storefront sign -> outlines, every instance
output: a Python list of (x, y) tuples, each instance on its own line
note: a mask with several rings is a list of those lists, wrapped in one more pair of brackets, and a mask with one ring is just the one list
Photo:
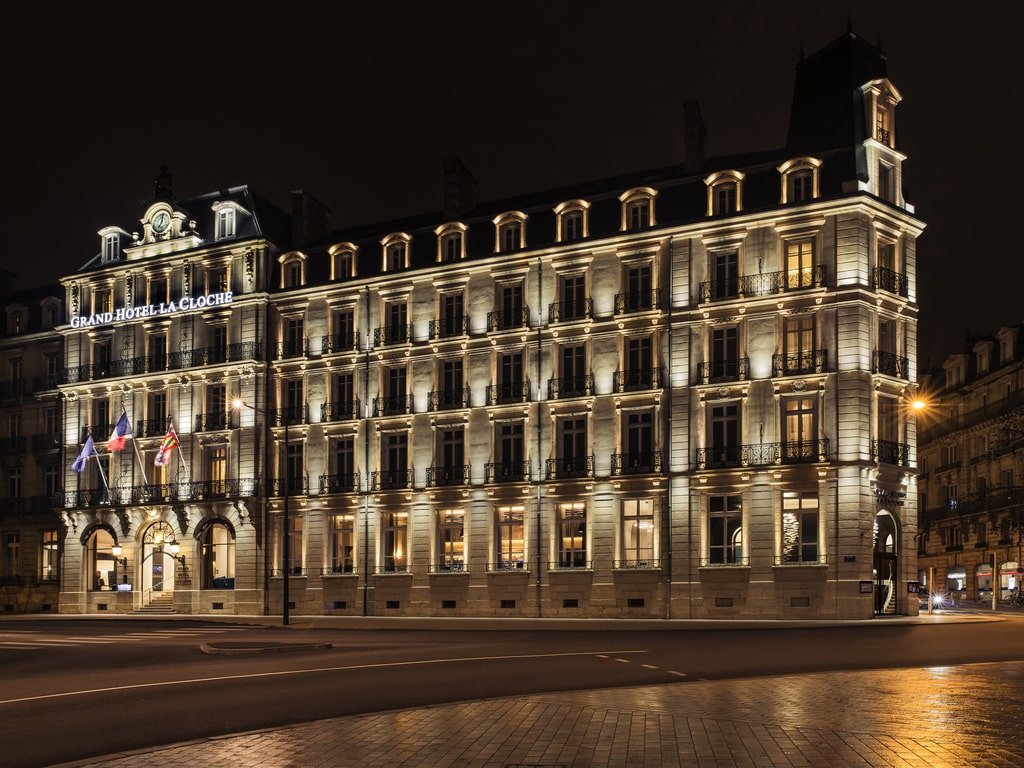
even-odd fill
[(907, 495), (905, 491), (876, 488), (874, 490), (876, 498), (876, 502), (879, 506), (892, 507), (900, 507), (905, 506), (905, 501)]
[(165, 303), (143, 305), (131, 307), (123, 307), (107, 312), (97, 313), (90, 316), (76, 316), (71, 319), (71, 328), (86, 328), (150, 317), (157, 317), (230, 304), (233, 302), (233, 291), (222, 292), (183, 298), (176, 302), (172, 301)]

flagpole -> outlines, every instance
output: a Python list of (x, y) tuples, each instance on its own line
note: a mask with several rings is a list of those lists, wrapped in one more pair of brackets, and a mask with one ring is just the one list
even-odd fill
[(112, 501), (109, 485), (105, 474), (102, 467), (102, 463), (100, 460), (100, 456), (94, 444), (92, 455), (96, 457), (98, 469), (105, 489), (107, 493), (108, 500)]
[[(142, 474), (143, 486), (148, 489), (149, 486), (149, 482), (144, 464), (133, 432), (129, 420), (128, 423), (128, 434), (131, 438), (135, 455), (136, 455), (140, 468)], [(128, 417), (124, 405), (122, 405), (122, 410), (126, 420)]]
[(179, 458), (186, 470), (186, 472), (190, 486), (192, 482), (192, 478), (189, 466), (181, 449), (181, 441), (179, 436), (175, 432), (177, 445), (176, 448), (179, 454)]

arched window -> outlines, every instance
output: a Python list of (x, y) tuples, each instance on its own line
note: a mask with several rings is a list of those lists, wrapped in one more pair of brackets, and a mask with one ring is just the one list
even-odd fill
[(91, 591), (110, 591), (116, 589), (118, 564), (112, 551), (113, 546), (117, 543), (117, 538), (112, 528), (104, 524), (99, 524), (90, 531), (86, 532), (85, 540), (86, 552), (85, 572), (87, 576), (87, 589)]

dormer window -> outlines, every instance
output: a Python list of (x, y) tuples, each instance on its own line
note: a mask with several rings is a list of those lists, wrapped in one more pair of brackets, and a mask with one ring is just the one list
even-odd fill
[(743, 210), (742, 197), (742, 183), (745, 175), (734, 170), (713, 174), (705, 179), (708, 191), (708, 215), (725, 215), (737, 213)]
[(780, 174), (782, 182), (781, 199), (781, 204), (804, 202), (819, 197), (819, 170), (822, 162), (815, 158), (799, 158), (788, 161), (777, 168)]
[(304, 254), (294, 253), (282, 255), (279, 259), (281, 266), (281, 288), (296, 288), (305, 285), (306, 281), (306, 258)]
[(355, 276), (355, 257), (356, 249), (354, 245), (346, 243), (335, 247), (329, 251), (331, 260), (331, 280), (340, 280)]
[(554, 209), (557, 217), (557, 241), (562, 242), (569, 242), (583, 239), (588, 236), (588, 211), (590, 203), (583, 201), (571, 201), (560, 205)]
[(215, 239), (223, 239), (235, 236), (236, 226), (236, 211), (230, 207), (220, 207), (216, 213), (216, 226)]
[(627, 191), (619, 198), (622, 204), (620, 230), (625, 231), (639, 231), (654, 226), (656, 222), (654, 206), (654, 199), (657, 194), (655, 190), (646, 187)]
[(407, 234), (397, 233), (388, 236), (381, 242), (383, 249), (383, 271), (388, 272), (397, 271), (408, 267), (408, 253), (410, 238)]
[(465, 258), (465, 234), (468, 228), (464, 225), (457, 223), (444, 225), (434, 230), (437, 237), (437, 262), (442, 263), (450, 263), (459, 261)]
[(525, 229), (526, 215), (520, 212), (509, 212), (495, 218), (493, 222), (496, 228), (496, 235), (495, 252), (499, 253), (515, 251), (525, 247)]
[(60, 320), (60, 304), (57, 299), (48, 297), (42, 301), (42, 323), (44, 329), (53, 328), (57, 326)]
[(13, 305), (7, 309), (7, 334), (14, 335), (22, 333), (25, 329), (25, 324), (27, 311), (24, 307)]
[(102, 242), (102, 263), (115, 262), (119, 260), (120, 252), (120, 238), (115, 232), (104, 236)]

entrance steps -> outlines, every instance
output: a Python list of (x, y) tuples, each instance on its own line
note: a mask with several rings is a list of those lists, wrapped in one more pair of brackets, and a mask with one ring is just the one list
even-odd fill
[(154, 593), (147, 604), (133, 611), (132, 614), (153, 614), (162, 615), (175, 613), (173, 606), (173, 593)]

